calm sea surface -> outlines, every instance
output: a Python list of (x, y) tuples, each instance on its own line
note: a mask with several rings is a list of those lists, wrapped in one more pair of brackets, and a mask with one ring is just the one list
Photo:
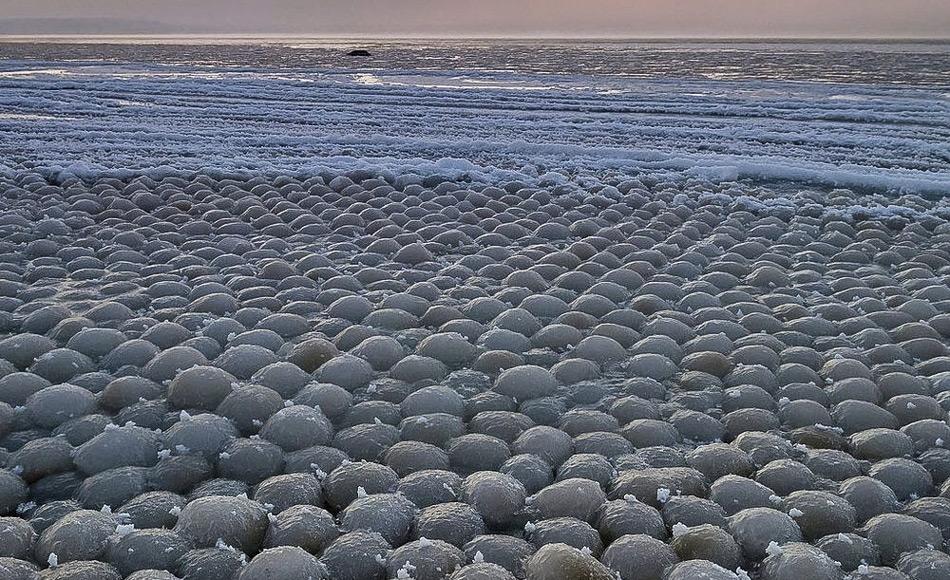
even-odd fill
[[(128, 37), (46, 37), (40, 38), (10, 37), (0, 40), (0, 60), (81, 61), (241, 68), (309, 70), (318, 69), (364, 69), (445, 70), (555, 74), (610, 75), (635, 78), (744, 79), (855, 83), (877, 83), (928, 86), (950, 86), (950, 41), (777, 41), (755, 40), (703, 41), (665, 40), (635, 41), (609, 40), (365, 40), (290, 38)], [(347, 51), (358, 48), (369, 50), (371, 57), (346, 57)]]

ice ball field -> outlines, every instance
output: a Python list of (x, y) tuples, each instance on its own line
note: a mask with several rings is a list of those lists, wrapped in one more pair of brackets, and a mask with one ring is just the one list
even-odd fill
[(807, 48), (581, 45), (387, 44), (361, 65), (339, 65), (339, 47), (0, 44), (0, 580), (945, 580), (950, 577), (950, 351), (950, 126), (944, 45)]
[(908, 195), (895, 201), (919, 217), (861, 215), (853, 209), (870, 201), (850, 191), (782, 196), (764, 188), (711, 192), (709, 182), (667, 182), (645, 175), (594, 188), (467, 183), (433, 175), (381, 176), (355, 171), (309, 177), (214, 178), (208, 175), (55, 180), (28, 173), (3, 181), (0, 253), (0, 465), (0, 575), (5, 579), (340, 579), (736, 579), (945, 579), (950, 572), (944, 541), (950, 534), (950, 377), (949, 214), (945, 202)]

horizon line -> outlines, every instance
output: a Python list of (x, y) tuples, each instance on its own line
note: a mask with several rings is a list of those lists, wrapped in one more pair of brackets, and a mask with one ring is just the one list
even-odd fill
[(227, 40), (298, 40), (302, 39), (321, 40), (387, 41), (412, 40), (568, 40), (673, 41), (709, 40), (728, 41), (780, 40), (789, 41), (906, 41), (950, 42), (950, 35), (942, 36), (921, 35), (917, 36), (897, 35), (793, 35), (789, 34), (761, 35), (699, 34), (695, 35), (667, 34), (628, 35), (611, 33), (599, 34), (571, 34), (560, 32), (536, 32), (521, 34), (441, 34), (418, 33), (395, 34), (351, 33), (346, 34), (278, 32), (207, 32), (157, 33), (145, 32), (113, 33), (0, 33), (0, 40), (8, 40), (93, 39), (145, 39), (168, 40), (178, 39)]

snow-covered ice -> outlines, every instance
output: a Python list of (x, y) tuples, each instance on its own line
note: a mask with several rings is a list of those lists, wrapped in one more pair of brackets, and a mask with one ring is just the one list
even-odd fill
[[(109, 169), (117, 175), (148, 168), (156, 176), (174, 169), (257, 170), (303, 173), (321, 168), (386, 167), (396, 172), (408, 168), (455, 176), (564, 180), (578, 173), (639, 170), (672, 171), (707, 180), (788, 180), (820, 185), (941, 194), (950, 187), (950, 111), (946, 86), (861, 82), (860, 71), (840, 82), (806, 82), (761, 76), (748, 81), (702, 71), (706, 78), (678, 77), (675, 70), (641, 79), (633, 69), (619, 75), (598, 67), (587, 74), (480, 69), (343, 69), (281, 68), (275, 56), (276, 65), (265, 60), (254, 66), (195, 65), (172, 62), (6, 61), (0, 72), (0, 138), (8, 144), (2, 162), (8, 172), (25, 164), (87, 176)], [(930, 54), (919, 68), (944, 65), (948, 57)], [(817, 69), (832, 63), (802, 52), (800, 58)], [(584, 57), (608, 59), (608, 49)], [(781, 66), (794, 68), (794, 56)], [(114, 60), (135, 55), (109, 54)]]

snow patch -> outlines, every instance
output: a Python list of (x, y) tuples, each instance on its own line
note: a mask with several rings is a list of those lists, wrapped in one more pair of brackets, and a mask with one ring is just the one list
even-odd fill
[(774, 541), (770, 541), (766, 549), (767, 555), (772, 556), (777, 556), (782, 554), (783, 552), (782, 548), (780, 547), (778, 543)]

